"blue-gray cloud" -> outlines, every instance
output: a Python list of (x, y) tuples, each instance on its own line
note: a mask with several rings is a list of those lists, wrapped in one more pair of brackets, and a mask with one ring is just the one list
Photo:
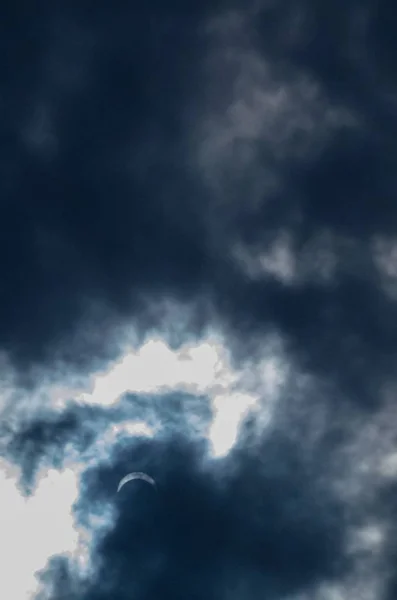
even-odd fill
[[(0, 11), (1, 59), (0, 179), (2, 280), (0, 294), (0, 343), (5, 377), (14, 373), (15, 403), (1, 398), (1, 457), (20, 468), (21, 489), (28, 498), (46, 469), (73, 465), (81, 485), (73, 508), (77, 524), (104, 510), (105, 531), (94, 535), (95, 576), (85, 579), (62, 557), (53, 557), (40, 576), (43, 598), (92, 598), (221, 597), (312, 597), (320, 590), (344, 587), (357, 596), (364, 563), (373, 580), (385, 585), (371, 588), (374, 597), (396, 598), (396, 582), (387, 576), (395, 556), (394, 531), (393, 478), (383, 481), (383, 458), (392, 465), (396, 344), (396, 110), (395, 39), (392, 32), (393, 3), (325, 3), (252, 3), (247, 7), (201, 4), (199, 10), (172, 3), (134, 9), (121, 3), (43, 7), (33, 11), (6, 4)], [(90, 406), (71, 394), (70, 404), (41, 406), (36, 393), (46, 377), (68, 386), (77, 372), (83, 377), (104, 365), (120, 351), (119, 334), (129, 326), (140, 340), (155, 333), (166, 338), (193, 339), (208, 328), (222, 331), (236, 367), (257, 359), (269, 334), (281, 338), (291, 377), (266, 428), (260, 419), (269, 398), (260, 390), (257, 411), (248, 417), (233, 450), (219, 461), (209, 459), (208, 446), (213, 407), (208, 395), (127, 392), (116, 406)], [(112, 496), (119, 477), (132, 469), (149, 469), (159, 482), (159, 496), (137, 488), (117, 499)], [(379, 564), (368, 559), (369, 531), (358, 551), (351, 551), (353, 533), (368, 523), (383, 535)], [(157, 431), (152, 436), (125, 432), (120, 439), (108, 433), (130, 420), (142, 421)], [(176, 309), (169, 324), (164, 316), (164, 301), (187, 308), (188, 320)]]

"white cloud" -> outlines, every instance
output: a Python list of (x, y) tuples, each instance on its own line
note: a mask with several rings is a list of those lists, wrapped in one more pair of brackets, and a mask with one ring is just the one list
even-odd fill
[(2, 461), (0, 476), (0, 493), (2, 501), (2, 509), (0, 515), (0, 557), (2, 568), (2, 575), (0, 581), (0, 596), (12, 600), (22, 600), (32, 598), (37, 590), (36, 572), (44, 567), (48, 558), (53, 555), (73, 552), (76, 547), (78, 536), (71, 513), (71, 507), (78, 494), (77, 482), (74, 473), (69, 470), (58, 472), (52, 469), (40, 475), (38, 485), (33, 496), (26, 498), (21, 495), (16, 485), (15, 479), (7, 478), (5, 474), (9, 467)]
[[(211, 335), (194, 343), (188, 343), (173, 351), (160, 337), (150, 339), (139, 348), (132, 348), (127, 345), (121, 359), (116, 362), (105, 372), (93, 375), (91, 390), (78, 396), (80, 402), (108, 406), (116, 404), (125, 392), (158, 394), (170, 391), (182, 391), (195, 395), (205, 394), (210, 398), (215, 416), (211, 426), (210, 435), (214, 456), (226, 455), (236, 440), (239, 424), (249, 407), (254, 407), (265, 384), (269, 399), (276, 394), (282, 383), (282, 363), (277, 367), (279, 375), (275, 376), (274, 356), (263, 359), (260, 371), (257, 365), (250, 365), (240, 372), (234, 371), (231, 366), (225, 343), (220, 336)], [(255, 373), (256, 389), (245, 390), (246, 373), (248, 369)]]

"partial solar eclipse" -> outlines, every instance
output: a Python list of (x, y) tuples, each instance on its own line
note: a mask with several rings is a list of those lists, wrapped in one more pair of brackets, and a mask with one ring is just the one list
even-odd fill
[(142, 480), (153, 486), (156, 490), (157, 488), (156, 484), (154, 480), (154, 479), (145, 473), (141, 472), (132, 472), (123, 477), (119, 483), (117, 490), (118, 493), (124, 485), (130, 481), (138, 479)]

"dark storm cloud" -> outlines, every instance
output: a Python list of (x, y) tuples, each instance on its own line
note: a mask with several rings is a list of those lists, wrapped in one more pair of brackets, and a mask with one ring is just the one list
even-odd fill
[[(170, 423), (162, 435), (149, 440), (139, 437), (102, 450), (83, 476), (83, 491), (74, 508), (77, 519), (83, 521), (93, 502), (108, 501), (125, 471), (146, 467), (159, 483), (160, 495), (139, 487), (115, 498), (117, 521), (95, 548), (97, 579), (81, 584), (62, 559), (53, 560), (41, 576), (52, 597), (73, 599), (215, 597), (252, 598), (310, 593), (319, 583), (336, 581), (352, 566), (344, 550), (350, 515), (331, 485), (334, 471), (326, 471), (336, 452), (342, 470), (344, 442), (360, 432), (343, 423), (350, 401), (355, 410), (380, 404), (382, 387), (394, 380), (397, 334), (392, 250), (382, 271), (375, 250), (394, 238), (396, 222), (395, 72), (396, 42), (390, 31), (391, 3), (284, 3), (254, 10), (246, 20), (257, 59), (279, 75), (282, 102), (288, 94), (290, 72), (304, 73), (321, 91), (314, 101), (298, 91), (281, 115), (274, 112), (263, 136), (254, 129), (252, 148), (236, 148), (207, 161), (213, 170), (194, 160), (200, 140), (189, 134), (193, 121), (201, 122), (218, 102), (207, 88), (204, 63), (211, 63), (213, 49), (204, 31), (213, 9), (190, 10), (161, 5), (135, 11), (118, 4), (97, 3), (94, 12), (80, 4), (58, 15), (57, 8), (28, 13), (10, 7), (0, 20), (1, 61), (0, 236), (2, 275), (0, 295), (0, 344), (21, 370), (35, 364), (58, 367), (60, 358), (75, 366), (117, 352), (111, 330), (131, 320), (143, 332), (162, 320), (155, 303), (169, 296), (200, 307), (202, 314), (192, 325), (201, 326), (207, 314), (230, 334), (228, 340), (237, 360), (256, 350), (268, 330), (280, 333), (289, 359), (311, 375), (319, 375), (326, 393), (307, 393), (298, 416), (292, 411), (295, 389), (281, 402), (274, 430), (250, 438), (249, 422), (232, 454), (204, 469), (205, 435), (192, 436), (189, 415), (199, 414), (206, 428), (211, 416), (207, 410), (176, 396), (152, 398), (130, 395), (116, 411), (73, 406), (58, 419), (45, 416), (12, 432), (8, 452), (21, 466), (25, 486), (31, 486), (41, 459), (59, 465), (71, 447), (84, 458), (110, 424), (134, 418)], [(280, 233), (290, 236), (299, 282), (291, 282), (267, 271), (254, 278), (235, 258), (233, 250), (240, 245), (257, 256), (270, 248)], [(328, 234), (335, 267), (332, 282), (300, 275), (301, 271), (315, 272), (317, 234)], [(306, 439), (324, 405), (335, 414), (326, 423), (326, 434), (307, 457)], [(252, 199), (256, 179), (264, 164), (277, 184)], [(230, 114), (226, 69), (215, 74), (225, 113)], [(332, 117), (340, 106), (353, 116), (354, 126)], [(394, 510), (388, 510), (388, 520), (395, 522)], [(240, 157), (247, 161), (240, 173)], [(390, 598), (396, 595), (392, 580)]]
[[(185, 156), (190, 105), (200, 112), (200, 77), (206, 44), (202, 31), (209, 14), (206, 10), (188, 15), (179, 9), (135, 11), (100, 4), (92, 17), (83, 9), (60, 14), (55, 11), (9, 14), (3, 25), (3, 117), (1, 253), (3, 258), (0, 343), (22, 365), (49, 360), (55, 355), (76, 364), (107, 355), (103, 343), (87, 331), (109, 327), (134, 314), (138, 327), (152, 326), (154, 317), (145, 313), (146, 300), (169, 296), (192, 302), (206, 296), (240, 332), (245, 322), (255, 329), (278, 327), (304, 362), (324, 375), (337, 378), (350, 395), (371, 402), (381, 378), (394, 372), (391, 350), (396, 342), (394, 302), (383, 293), (369, 247), (370, 236), (392, 234), (395, 224), (394, 113), (385, 111), (385, 99), (396, 84), (385, 57), (396, 52), (394, 40), (379, 33), (387, 22), (388, 6), (385, 2), (374, 15), (370, 4), (356, 9), (337, 5), (319, 10), (307, 3), (295, 8), (288, 4), (258, 11), (249, 27), (264, 60), (276, 65), (281, 61), (312, 74), (329, 98), (351, 109), (361, 120), (362, 128), (336, 131), (323, 150), (305, 164), (305, 159), (274, 160), (270, 140), (261, 142), (263, 153), (283, 182), (282, 188), (262, 200), (253, 214), (246, 210), (243, 195), (236, 213), (226, 208), (214, 214), (208, 230), (209, 193)], [(334, 250), (342, 265), (335, 286), (319, 288), (315, 282), (292, 290), (275, 280), (252, 283), (236, 269), (228, 256), (229, 241), (266, 244), (281, 228), (293, 234), (297, 256), (319, 229), (349, 238), (351, 248)], [(51, 129), (57, 148), (44, 158), (21, 134), (39, 102), (37, 121)], [(362, 23), (355, 45), (348, 33), (355, 22)], [(215, 247), (210, 233), (215, 227), (223, 243)], [(359, 56), (372, 56), (371, 69), (365, 69)]]
[[(167, 597), (217, 597), (227, 594), (228, 587), (252, 586), (251, 598), (265, 592), (277, 597), (293, 592), (297, 593), (309, 589), (321, 580), (332, 580), (342, 574), (348, 564), (342, 560), (345, 522), (341, 504), (329, 493), (324, 493), (302, 461), (297, 448), (281, 435), (275, 435), (253, 453), (238, 449), (223, 463), (210, 469), (202, 467), (203, 448), (183, 436), (174, 436), (163, 441), (138, 441), (130, 447), (130, 459), (123, 469), (128, 470), (139, 464), (139, 457), (151, 457), (145, 466), (158, 483), (158, 495), (147, 486), (124, 488), (124, 495), (117, 498), (118, 509), (116, 524), (99, 545), (96, 560), (100, 567), (98, 579), (83, 598), (130, 597), (133, 593), (145, 598)], [(91, 488), (94, 498), (115, 486), (109, 483), (128, 454), (125, 449), (114, 462), (99, 469), (95, 478), (97, 490)], [(263, 454), (269, 458), (264, 464)]]
[[(92, 302), (123, 314), (139, 309), (138, 296), (148, 291), (154, 294), (174, 293), (190, 298), (203, 283), (208, 264), (205, 248), (205, 236), (195, 202), (191, 199), (192, 189), (183, 162), (181, 144), (182, 113), (197, 58), (196, 37), (200, 19), (180, 16), (162, 18), (148, 11), (126, 11), (114, 6), (101, 5), (90, 19), (83, 11), (60, 17), (56, 10), (34, 14), (18, 13), (8, 17), (3, 26), (6, 32), (2, 42), (7, 60), (2, 69), (5, 110), (3, 117), (1, 253), (3, 260), (3, 278), (0, 310), (2, 347), (28, 363), (50, 357), (48, 347), (59, 347), (63, 337), (81, 326), (81, 319)], [(54, 116), (53, 127), (57, 150), (47, 161), (21, 138), (21, 129), (32, 112), (33, 96), (48, 106), (47, 113)], [(73, 76), (59, 84), (63, 72), (77, 69), (86, 63), (86, 71), (76, 85)], [(141, 160), (148, 142), (156, 148), (147, 161), (134, 171), (134, 159)], [(154, 139), (146, 139), (151, 130), (155, 132)]]
[[(74, 449), (83, 452), (94, 440), (101, 430), (106, 427), (100, 410), (88, 407), (71, 407), (61, 415), (45, 414), (41, 417), (36, 416), (32, 422), (23, 424), (15, 431), (5, 422), (3, 429), (4, 438), (8, 438), (7, 453), (12, 459), (20, 465), (22, 473), (22, 487), (28, 491), (34, 482), (38, 467), (43, 458), (52, 466), (61, 467), (67, 455), (65, 448), (67, 443), (72, 443)], [(94, 422), (96, 427), (91, 427)]]
[[(273, 5), (260, 13), (252, 28), (263, 57), (285, 68), (286, 63), (314, 75), (330, 101), (335, 99), (351, 109), (361, 124), (358, 128), (340, 127), (318, 153), (307, 158), (273, 158), (271, 144), (257, 140), (265, 161), (272, 164), (282, 183), (279, 188), (262, 197), (255, 209), (249, 210), (249, 200), (238, 202), (234, 217), (228, 216), (228, 207), (220, 211), (231, 238), (253, 247), (254, 251), (269, 249), (278, 233), (291, 234), (294, 257), (299, 268), (314, 265), (318, 259), (315, 247), (307, 258), (309, 246), (321, 231), (336, 238), (331, 252), (337, 264), (335, 281), (330, 285), (322, 285), (320, 279), (289, 286), (282, 280), (269, 276), (255, 282), (230, 269), (221, 280), (224, 286), (218, 296), (224, 314), (231, 315), (240, 338), (246, 325), (250, 336), (273, 326), (284, 333), (293, 350), (306, 366), (340, 384), (347, 396), (369, 405), (375, 400), (382, 380), (393, 377), (395, 369), (393, 354), (397, 339), (394, 296), (386, 294), (374, 255), (373, 240), (378, 236), (393, 237), (396, 226), (395, 136), (396, 110), (385, 110), (385, 95), (397, 92), (395, 73), (383, 64), (387, 46), (392, 56), (396, 55), (396, 43), (381, 33), (391, 5), (383, 2), (377, 12), (370, 2), (355, 9), (334, 3), (317, 8), (310, 3), (294, 4)], [(351, 38), (351, 24), (367, 14), (371, 15), (356, 46)], [(368, 72), (365, 65), (358, 61), (363, 51), (371, 57), (372, 71)], [(223, 274), (227, 268), (228, 256), (223, 263)], [(291, 20), (296, 15), (296, 30)]]
[[(167, 394), (151, 395), (125, 394), (116, 408), (106, 408), (72, 403), (59, 415), (44, 410), (41, 416), (37, 413), (30, 422), (15, 423), (12, 427), (5, 418), (1, 428), (1, 435), (6, 442), (6, 454), (20, 466), (22, 474), (21, 481), (24, 490), (29, 490), (35, 481), (38, 469), (44, 460), (48, 467), (62, 468), (69, 459), (75, 460), (77, 456), (83, 457), (97, 444), (101, 444), (101, 439), (112, 426), (121, 426), (127, 421), (144, 424), (156, 432), (156, 437), (161, 439), (176, 435), (184, 435), (193, 439), (203, 439), (207, 436), (212, 414), (207, 397), (198, 397), (176, 392)], [(137, 461), (149, 461), (151, 443), (149, 438), (145, 446), (145, 451), (130, 450), (134, 445), (133, 438), (126, 436), (117, 443), (115, 439), (109, 438), (104, 442), (101, 452), (110, 458), (114, 448), (118, 448), (120, 466), (112, 468), (113, 488), (123, 475), (123, 471), (144, 469), (142, 462), (126, 467), (127, 458), (122, 459), (123, 453), (127, 457), (133, 453)], [(138, 435), (139, 444), (145, 444)]]

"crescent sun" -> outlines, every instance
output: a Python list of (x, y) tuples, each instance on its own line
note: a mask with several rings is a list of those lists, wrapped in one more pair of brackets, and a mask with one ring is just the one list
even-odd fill
[(123, 477), (119, 483), (117, 490), (118, 493), (122, 487), (128, 482), (132, 480), (139, 479), (144, 481), (151, 485), (156, 489), (157, 489), (156, 483), (154, 479), (145, 473), (141, 472), (132, 472)]

